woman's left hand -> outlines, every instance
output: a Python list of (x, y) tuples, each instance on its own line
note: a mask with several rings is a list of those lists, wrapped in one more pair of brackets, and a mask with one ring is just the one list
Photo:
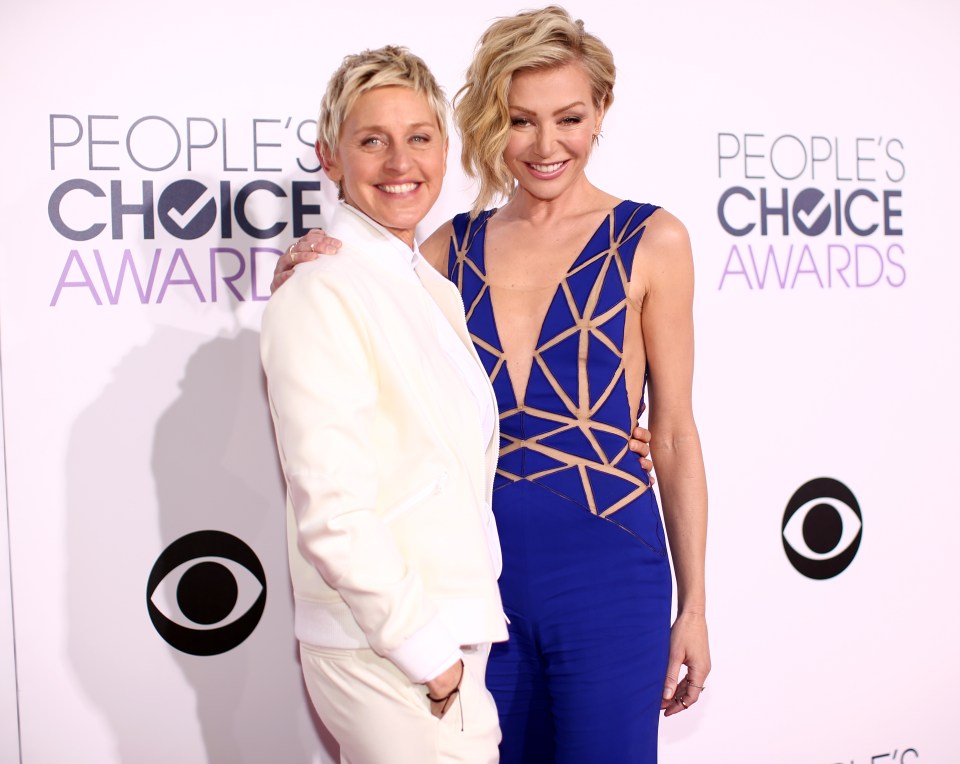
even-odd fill
[(637, 424), (632, 433), (629, 442), (629, 449), (633, 452), (637, 454), (641, 466), (648, 474), (650, 481), (649, 485), (652, 487), (656, 482), (652, 472), (653, 468), (653, 464), (650, 458), (650, 442), (653, 434), (648, 430)]
[[(699, 700), (701, 694), (704, 690), (711, 667), (706, 623), (704, 615), (699, 613), (685, 613), (678, 616), (671, 630), (670, 651), (661, 707), (666, 717), (688, 709)], [(686, 672), (683, 678), (679, 677), (682, 665), (686, 667)]]

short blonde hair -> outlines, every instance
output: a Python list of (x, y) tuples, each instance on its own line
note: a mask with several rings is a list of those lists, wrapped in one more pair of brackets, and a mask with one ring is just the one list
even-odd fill
[(380, 48), (346, 56), (339, 68), (330, 79), (321, 103), (317, 129), (317, 139), (322, 148), (331, 154), (336, 152), (339, 142), (341, 128), (350, 110), (360, 96), (373, 89), (392, 86), (407, 87), (424, 96), (435, 115), (443, 140), (447, 139), (447, 121), (448, 103), (441, 88), (423, 60), (403, 47), (389, 45)]
[(513, 193), (515, 180), (503, 159), (511, 124), (508, 105), (508, 98), (513, 75), (522, 71), (550, 69), (574, 62), (581, 64), (588, 75), (595, 107), (607, 109), (612, 105), (616, 71), (611, 51), (594, 35), (587, 33), (581, 20), (574, 20), (564, 8), (553, 5), (540, 10), (528, 11), (496, 20), (481, 37), (466, 76), (466, 82), (454, 97), (454, 115), (462, 140), (461, 163), (467, 175), (479, 179), (480, 187), (473, 209), (473, 215), (485, 208), (497, 195), (508, 197)]

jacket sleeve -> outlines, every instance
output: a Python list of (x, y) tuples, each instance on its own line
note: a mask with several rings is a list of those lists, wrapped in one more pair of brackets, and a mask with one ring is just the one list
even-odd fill
[(328, 274), (313, 269), (292, 279), (272, 298), (264, 314), (261, 338), (261, 355), (268, 382), (269, 398), (289, 494), (295, 513), (300, 550), (345, 601), (374, 650), (392, 661), (414, 682), (425, 682), (459, 657), (459, 645), (439, 617), (436, 605), (426, 596), (420, 575), (409, 567), (389, 528), (375, 511), (379, 481), (376, 414), (378, 402), (378, 367), (361, 301)]

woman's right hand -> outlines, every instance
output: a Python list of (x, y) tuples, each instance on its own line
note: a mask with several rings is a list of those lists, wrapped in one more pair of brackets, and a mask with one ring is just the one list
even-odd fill
[(455, 663), (435, 678), (426, 683), (431, 707), (431, 714), (439, 719), (443, 717), (454, 701), (461, 685), (465, 668), (462, 658)]
[(292, 275), (297, 264), (316, 259), (320, 254), (333, 255), (340, 249), (342, 242), (329, 236), (321, 229), (312, 229), (304, 236), (292, 244), (283, 255), (278, 258), (271, 286), (271, 293), (275, 292)]

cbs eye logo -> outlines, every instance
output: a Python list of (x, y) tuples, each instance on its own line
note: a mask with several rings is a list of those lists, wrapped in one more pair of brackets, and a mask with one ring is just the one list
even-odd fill
[(223, 532), (207, 530), (188, 534), (169, 545), (159, 556), (148, 578), (146, 596), (148, 613), (155, 628), (162, 638), (176, 649), (192, 655), (209, 656), (227, 652), (242, 643), (255, 629), (263, 613), (266, 600), (266, 580), (263, 567), (254, 552), (242, 540)]
[(851, 564), (860, 546), (862, 535), (862, 515), (858, 502), (850, 489), (839, 481), (829, 478), (817, 478), (806, 483), (795, 492), (788, 503), (783, 517), (782, 534), (785, 553), (796, 570), (808, 578), (819, 580), (829, 579), (841, 573)]

